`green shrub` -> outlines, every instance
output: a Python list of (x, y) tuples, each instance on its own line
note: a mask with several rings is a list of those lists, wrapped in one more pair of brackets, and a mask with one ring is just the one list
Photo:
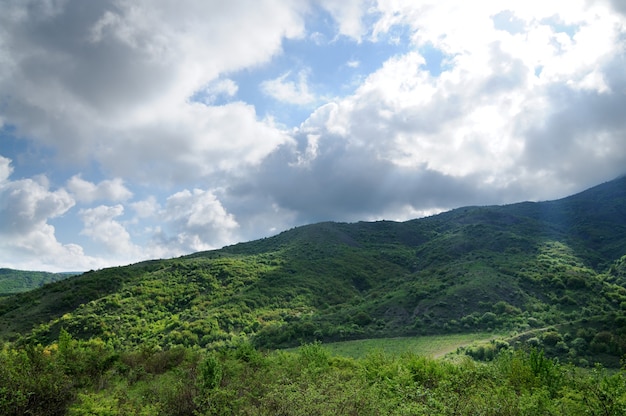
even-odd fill
[(543, 334), (541, 338), (543, 343), (547, 346), (555, 346), (558, 342), (562, 341), (562, 337), (561, 336), (558, 332), (554, 331), (548, 331), (544, 333)]
[(8, 416), (16, 415), (65, 415), (68, 407), (76, 393), (72, 380), (64, 371), (64, 367), (50, 350), (37, 346), (27, 346), (21, 350), (3, 349), (0, 353), (0, 414)]
[(214, 354), (208, 354), (199, 365), (198, 374), (198, 384), (201, 392), (205, 393), (218, 387), (222, 378), (222, 365)]

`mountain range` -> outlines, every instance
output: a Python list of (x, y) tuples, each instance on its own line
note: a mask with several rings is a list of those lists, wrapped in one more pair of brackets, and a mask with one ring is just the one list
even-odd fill
[(599, 360), (614, 364), (626, 350), (626, 177), (621, 177), (572, 196), (554, 201), (520, 203), (501, 206), (464, 207), (433, 216), (404, 222), (383, 221), (350, 223), (325, 222), (294, 228), (275, 236), (172, 259), (147, 261), (127, 266), (90, 271), (25, 292), (0, 298), (0, 340), (49, 344), (58, 338), (61, 327), (78, 339), (98, 338), (123, 349), (149, 344), (163, 348), (175, 345), (198, 346), (214, 350), (247, 339), (260, 348), (282, 348), (316, 340), (327, 342), (355, 339), (487, 331), (503, 335), (508, 343), (543, 346), (548, 352), (579, 362)]

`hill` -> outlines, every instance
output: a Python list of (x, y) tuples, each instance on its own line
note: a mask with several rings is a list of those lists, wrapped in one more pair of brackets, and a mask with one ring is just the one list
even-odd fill
[(174, 259), (149, 261), (129, 266), (92, 271), (25, 293), (0, 299), (0, 337), (6, 340), (52, 343), (62, 327), (79, 340), (97, 337), (121, 348), (139, 345), (196, 345), (214, 349), (249, 338), (260, 348), (287, 347), (314, 340), (330, 341), (380, 337), (487, 331), (507, 331), (518, 336), (508, 341), (542, 345), (547, 351), (579, 362), (603, 360), (614, 365), (626, 348), (626, 176), (572, 196), (555, 201), (481, 207), (465, 207), (431, 217), (403, 222), (322, 223), (299, 227), (268, 238)]
[(25, 292), (42, 286), (45, 284), (61, 280), (79, 273), (53, 273), (37, 271), (29, 271), (17, 270), (6, 268), (0, 268), (0, 296), (2, 295), (14, 293)]

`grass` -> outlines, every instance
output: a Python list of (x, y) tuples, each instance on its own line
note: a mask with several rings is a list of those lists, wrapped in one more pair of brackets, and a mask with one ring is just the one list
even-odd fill
[(486, 341), (499, 337), (501, 335), (487, 332), (482, 332), (478, 333), (473, 333), (441, 335), (406, 337), (369, 339), (338, 342), (322, 344), (331, 354), (336, 355), (354, 358), (362, 358), (374, 351), (381, 351), (387, 355), (394, 356), (399, 356), (404, 353), (411, 352), (419, 355), (435, 357), (440, 357), (461, 347), (475, 342)]

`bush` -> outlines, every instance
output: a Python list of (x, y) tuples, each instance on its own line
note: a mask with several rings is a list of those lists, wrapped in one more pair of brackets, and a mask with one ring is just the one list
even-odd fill
[(536, 337), (530, 337), (525, 343), (531, 347), (537, 347), (541, 345), (541, 341)]
[(221, 364), (214, 354), (208, 354), (199, 366), (198, 377), (198, 385), (201, 392), (205, 393), (218, 387), (222, 378), (222, 368)]
[(404, 358), (406, 362), (406, 366), (410, 373), (413, 381), (428, 388), (433, 388), (437, 386), (440, 380), (442, 380), (451, 369), (443, 364), (443, 362), (420, 356), (409, 356)]
[(483, 344), (468, 346), (464, 353), (477, 360), (482, 361), (490, 361), (494, 359), (498, 351), (495, 344), (490, 343), (488, 344)]
[(485, 312), (481, 317), (480, 319), (480, 323), (484, 326), (488, 326), (492, 325), (496, 322), (498, 317), (495, 313), (491, 312)]
[(39, 346), (28, 346), (21, 350), (0, 350), (0, 414), (8, 416), (16, 415), (64, 415), (76, 394), (72, 380), (63, 370), (63, 366), (51, 352)]
[(562, 337), (561, 336), (558, 332), (554, 331), (546, 331), (542, 336), (542, 340), (545, 345), (550, 346), (555, 346), (558, 342), (562, 341)]

